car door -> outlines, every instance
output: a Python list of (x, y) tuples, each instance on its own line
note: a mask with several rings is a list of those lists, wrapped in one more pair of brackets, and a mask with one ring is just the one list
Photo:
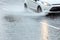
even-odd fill
[(27, 0), (27, 4), (29, 8), (31, 8), (32, 0)]
[(32, 9), (36, 9), (38, 4), (37, 3), (38, 0), (31, 0), (31, 4), (30, 4)]

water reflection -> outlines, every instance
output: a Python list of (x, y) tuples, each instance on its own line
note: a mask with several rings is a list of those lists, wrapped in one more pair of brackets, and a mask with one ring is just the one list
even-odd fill
[(51, 19), (55, 19), (60, 17), (60, 13), (49, 13), (49, 14), (45, 16)]
[(44, 20), (40, 23), (42, 23), (41, 34), (42, 40), (48, 40), (48, 24), (46, 20)]

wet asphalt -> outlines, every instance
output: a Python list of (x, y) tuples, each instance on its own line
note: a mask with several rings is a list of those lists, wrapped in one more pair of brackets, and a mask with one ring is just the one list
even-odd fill
[[(23, 7), (23, 1), (22, 2), (20, 0), (17, 1), (17, 0), (14, 1), (14, 0), (12, 1), (12, 0), (9, 1), (5, 1), (3, 5), (0, 5), (1, 7), (0, 7), (0, 13), (1, 15), (0, 15), (0, 40), (42, 40), (43, 38), (42, 37), (46, 35), (43, 35), (44, 32), (45, 34), (49, 36), (44, 37), (47, 39), (44, 39), (44, 40), (60, 40), (60, 13), (50, 13), (48, 15), (45, 16), (42, 16), (40, 15), (40, 16), (37, 16), (35, 14), (36, 14), (34, 11), (31, 12), (31, 10), (29, 10), (28, 11), (24, 9), (24, 7)], [(43, 32), (42, 31), (44, 28), (47, 28), (46, 32), (43, 31)], [(8, 3), (8, 4), (5, 4), (5, 3)], [(46, 34), (46, 32), (49, 32)], [(34, 13), (34, 15), (33, 14)], [(16, 2), (16, 3), (15, 3)], [(20, 2), (21, 2), (21, 3)], [(35, 16), (34, 15), (35, 15)], [(41, 32), (42, 32), (42, 33)]]

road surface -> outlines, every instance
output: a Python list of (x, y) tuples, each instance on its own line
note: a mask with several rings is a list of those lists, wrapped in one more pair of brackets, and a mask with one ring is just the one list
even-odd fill
[(25, 9), (23, 5), (24, 1), (25, 0), (1, 0), (0, 3), (0, 40), (60, 40), (60, 14), (49, 14), (48, 16), (44, 16), (41, 14), (39, 14), (30, 9)]

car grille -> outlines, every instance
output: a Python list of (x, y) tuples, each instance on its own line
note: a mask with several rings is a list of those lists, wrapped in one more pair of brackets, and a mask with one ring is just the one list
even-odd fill
[(60, 7), (53, 7), (49, 10), (52, 11), (60, 11)]
[(60, 4), (51, 4), (54, 5), (60, 5)]

